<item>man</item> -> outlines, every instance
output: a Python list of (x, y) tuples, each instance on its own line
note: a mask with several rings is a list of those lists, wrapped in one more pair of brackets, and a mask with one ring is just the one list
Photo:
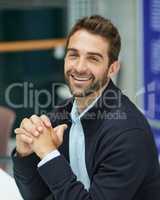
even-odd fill
[(39, 117), (35, 115), (22, 120), (20, 127), (15, 130), (16, 136), (16, 149), (13, 153), (14, 174), (16, 182), (22, 195), (25, 200), (37, 200), (44, 199), (51, 194), (57, 200), (160, 200), (160, 169), (158, 161), (158, 156), (153, 137), (148, 124), (144, 117), (130, 101), (112, 82), (111, 77), (119, 71), (118, 57), (121, 45), (120, 36), (115, 26), (108, 20), (100, 16), (91, 16), (79, 20), (72, 29), (67, 39), (66, 52), (64, 70), (66, 80), (73, 96), (57, 109), (49, 115), (49, 119), (44, 115)]

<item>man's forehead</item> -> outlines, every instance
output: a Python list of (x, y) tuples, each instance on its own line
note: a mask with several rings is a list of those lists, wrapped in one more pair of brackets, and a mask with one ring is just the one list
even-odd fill
[(74, 51), (78, 50), (78, 51), (82, 49), (84, 51), (89, 52), (102, 53), (106, 53), (106, 49), (108, 51), (109, 42), (104, 38), (98, 35), (93, 34), (88, 32), (89, 31), (84, 30), (80, 30), (76, 32), (70, 37), (70, 38), (68, 46), (68, 49), (72, 49), (72, 51)]

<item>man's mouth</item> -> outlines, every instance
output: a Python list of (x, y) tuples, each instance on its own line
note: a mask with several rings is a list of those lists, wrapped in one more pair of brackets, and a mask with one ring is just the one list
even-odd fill
[(91, 76), (79, 76), (71, 74), (71, 77), (77, 81), (87, 81), (91, 79)]

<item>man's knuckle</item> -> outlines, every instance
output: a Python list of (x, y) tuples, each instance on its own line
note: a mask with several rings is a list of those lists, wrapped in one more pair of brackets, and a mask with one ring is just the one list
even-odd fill
[(28, 118), (24, 118), (21, 123), (23, 126), (26, 122), (27, 120), (28, 122)]
[(18, 134), (20, 135), (16, 137), (20, 137), (18, 138), (22, 141), (25, 141), (25, 135), (23, 134)]
[(38, 116), (34, 114), (30, 117), (30, 118), (34, 120), (34, 119), (38, 119)]
[(43, 114), (42, 116), (41, 114), (41, 118), (45, 120), (48, 120), (48, 117), (47, 116)]
[(24, 120), (24, 122), (28, 122), (29, 118), (25, 117)]

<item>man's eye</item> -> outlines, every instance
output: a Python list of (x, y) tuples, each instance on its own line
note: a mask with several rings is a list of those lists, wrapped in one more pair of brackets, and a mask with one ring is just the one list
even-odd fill
[(89, 57), (90, 60), (95, 62), (99, 62), (99, 59), (95, 57)]
[(75, 54), (69, 54), (68, 56), (71, 58), (75, 58), (79, 55)]

